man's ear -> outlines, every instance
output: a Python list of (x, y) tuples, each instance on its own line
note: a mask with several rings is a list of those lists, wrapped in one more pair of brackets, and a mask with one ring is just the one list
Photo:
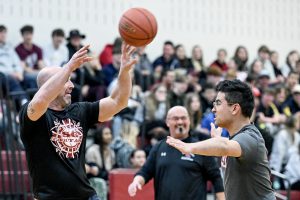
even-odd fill
[(232, 114), (235, 115), (239, 113), (240, 111), (241, 113), (241, 108), (239, 104), (235, 104), (233, 105), (232, 106)]

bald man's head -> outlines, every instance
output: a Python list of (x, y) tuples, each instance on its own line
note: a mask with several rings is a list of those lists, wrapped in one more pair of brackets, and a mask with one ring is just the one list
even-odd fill
[(186, 108), (182, 106), (175, 106), (171, 108), (170, 108), (167, 114), (167, 118), (172, 116), (175, 115), (180, 112), (181, 113), (187, 114), (188, 116), (188, 112)]
[(37, 79), (37, 84), (39, 88), (48, 80), (54, 75), (61, 70), (63, 69), (60, 67), (47, 67), (43, 68), (38, 74)]

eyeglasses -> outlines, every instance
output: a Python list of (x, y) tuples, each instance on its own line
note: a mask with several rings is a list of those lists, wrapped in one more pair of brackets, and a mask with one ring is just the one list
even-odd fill
[(185, 121), (189, 118), (187, 116), (183, 116), (179, 117), (176, 116), (168, 118), (169, 120), (176, 121), (183, 120), (181, 121)]
[[(222, 101), (217, 99), (218, 100), (213, 101), (213, 107), (218, 106), (220, 106), (222, 103)], [(230, 106), (236, 104), (234, 103), (228, 103), (226, 104)]]

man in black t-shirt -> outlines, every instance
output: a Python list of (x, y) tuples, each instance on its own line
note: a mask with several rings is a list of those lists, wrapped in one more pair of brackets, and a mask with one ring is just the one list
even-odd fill
[(131, 56), (135, 48), (124, 43), (122, 50), (122, 62), (119, 74), (117, 86), (110, 96), (99, 101), (91, 103), (85, 102), (71, 104), (71, 93), (74, 86), (70, 80), (70, 76), (72, 72), (80, 67), (83, 63), (91, 61), (93, 59), (87, 56), (88, 45), (77, 51), (66, 65), (62, 67), (49, 67), (41, 70), (37, 77), (37, 81), (39, 89), (31, 101), (23, 106), (20, 112), (21, 137), (25, 147), (28, 164), (33, 183), (34, 198), (40, 200), (71, 200), (98, 200), (96, 193), (89, 183), (85, 171), (85, 156), (86, 138), (88, 130), (94, 123), (108, 120), (115, 114), (126, 107), (131, 91), (131, 81), (130, 71), (136, 62)]
[[(207, 182), (209, 179), (213, 183), (216, 194), (218, 200), (224, 200), (225, 198), (222, 178), (218, 167), (214, 157), (201, 156), (192, 154), (183, 154), (175, 149), (166, 144), (166, 139), (159, 142), (152, 148), (145, 164), (137, 173), (133, 181), (128, 188), (128, 192), (130, 196), (134, 196), (139, 189), (151, 179), (154, 178), (155, 198), (157, 200), (206, 200)], [(166, 123), (169, 128), (171, 136), (188, 143), (198, 141), (189, 136), (190, 122), (189, 116), (187, 110), (181, 106), (175, 106), (168, 111)]]
[(219, 83), (216, 88), (218, 92), (212, 111), (215, 115), (215, 124), (220, 127), (226, 128), (230, 135), (230, 139), (221, 137), (221, 128), (216, 129), (213, 123), (211, 123), (211, 133), (213, 138), (195, 143), (187, 143), (168, 136), (167, 143), (184, 153), (211, 156), (223, 156), (221, 164), (225, 169), (224, 182), (226, 199), (233, 200), (275, 200), (275, 195), (271, 185), (270, 176), (270, 171), (266, 149), (263, 137), (259, 131), (250, 121), (254, 106), (254, 99), (252, 91), (248, 85), (238, 80), (226, 80)]

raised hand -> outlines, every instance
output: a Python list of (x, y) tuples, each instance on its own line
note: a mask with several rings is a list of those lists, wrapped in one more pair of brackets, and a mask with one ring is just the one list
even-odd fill
[(214, 123), (209, 124), (211, 125), (211, 137), (221, 137), (222, 129), (221, 127), (216, 128)]
[(122, 48), (121, 65), (121, 70), (125, 70), (128, 71), (133, 68), (134, 65), (137, 61), (137, 59), (132, 57), (132, 54), (135, 52), (136, 48), (127, 44), (124, 41), (122, 44)]
[(166, 142), (168, 144), (173, 147), (177, 149), (184, 154), (189, 154), (193, 152), (191, 152), (191, 148), (190, 145), (192, 144), (185, 143), (180, 140), (176, 139), (172, 137), (168, 136)]
[(73, 71), (80, 67), (83, 63), (92, 61), (93, 58), (88, 56), (87, 54), (88, 50), (88, 49), (90, 46), (91, 45), (87, 45), (83, 47), (76, 52), (69, 61), (66, 65), (68, 65), (72, 70)]

